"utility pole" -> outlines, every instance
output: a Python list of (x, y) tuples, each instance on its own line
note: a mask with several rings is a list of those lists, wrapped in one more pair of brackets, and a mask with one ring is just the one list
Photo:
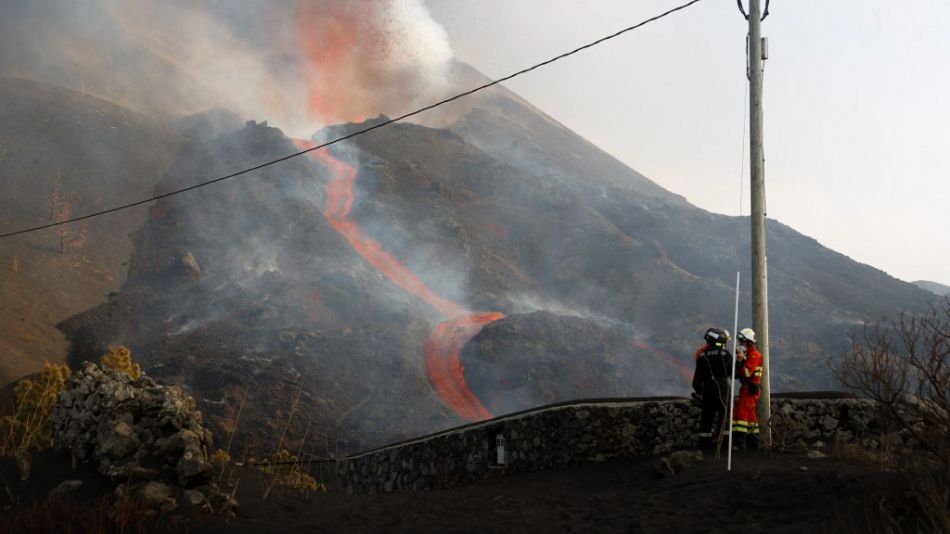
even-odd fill
[(769, 338), (767, 285), (766, 224), (764, 170), (763, 119), (762, 91), (763, 87), (763, 61), (765, 57), (761, 28), (762, 15), (759, 0), (749, 0), (748, 25), (748, 74), (750, 86), (750, 123), (751, 237), (751, 256), (752, 280), (751, 285), (753, 325), (757, 339), (757, 345), (763, 357), (763, 374), (761, 384), (762, 395), (757, 409), (767, 447), (771, 445), (770, 417)]

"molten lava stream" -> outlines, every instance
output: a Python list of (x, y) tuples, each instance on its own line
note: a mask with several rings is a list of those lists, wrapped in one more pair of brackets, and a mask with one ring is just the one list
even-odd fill
[[(466, 384), (460, 358), (460, 353), (465, 344), (480, 331), (483, 326), (504, 317), (500, 312), (474, 313), (462, 306), (437, 294), (410, 270), (389, 253), (376, 241), (365, 236), (358, 223), (348, 219), (354, 198), (352, 189), (356, 179), (357, 173), (354, 167), (336, 158), (326, 148), (307, 153), (330, 169), (334, 177), (328, 185), (326, 216), (331, 225), (347, 239), (355, 251), (400, 288), (426, 302), (449, 319), (437, 325), (425, 346), (426, 367), (431, 382), (443, 401), (462, 417), (473, 421), (484, 420), (492, 416)], [(311, 141), (295, 140), (296, 145), (305, 149), (315, 146)]]
[(460, 354), (463, 347), (486, 325), (505, 317), (501, 312), (486, 312), (482, 313), (472, 313), (442, 322), (436, 327), (425, 346), (427, 371), (434, 386), (442, 398), (461, 416), (476, 421), (491, 418), (490, 413), (466, 385)]

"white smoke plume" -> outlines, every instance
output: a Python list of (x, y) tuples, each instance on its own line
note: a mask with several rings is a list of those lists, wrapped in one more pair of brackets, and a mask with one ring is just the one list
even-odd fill
[(421, 0), (271, 2), (263, 0), (200, 1), (188, 0), (93, 0), (73, 3), (65, 0), (3, 0), (4, 22), (0, 22), (0, 75), (21, 77), (68, 87), (139, 109), (183, 115), (213, 107), (230, 109), (243, 117), (269, 121), (290, 135), (307, 137), (323, 124), (360, 120), (383, 113), (399, 114), (446, 94), (446, 73), (452, 54), (445, 31), (432, 19)]

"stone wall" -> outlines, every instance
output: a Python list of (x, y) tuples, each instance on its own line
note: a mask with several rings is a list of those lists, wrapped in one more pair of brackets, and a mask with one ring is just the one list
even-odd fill
[[(378, 449), (343, 459), (337, 462), (339, 484), (349, 493), (370, 493), (421, 490), (456, 486), (512, 472), (547, 469), (581, 462), (602, 461), (608, 458), (644, 455), (658, 455), (696, 447), (699, 409), (686, 400), (608, 400), (559, 405), (515, 414)], [(786, 399), (772, 397), (773, 445), (777, 448), (820, 448), (831, 444), (855, 443), (874, 448), (882, 432), (875, 405), (870, 401), (853, 399)]]

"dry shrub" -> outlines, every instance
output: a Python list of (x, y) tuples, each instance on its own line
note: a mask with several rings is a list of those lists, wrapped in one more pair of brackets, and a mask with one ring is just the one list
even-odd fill
[(0, 435), (3, 441), (0, 447), (0, 455), (11, 455), (22, 454), (51, 447), (52, 441), (50, 416), (60, 393), (65, 387), (65, 383), (71, 373), (68, 366), (45, 363), (38, 381), (28, 378), (20, 380), (14, 387), (16, 403), (14, 414), (0, 418)]
[(274, 475), (273, 484), (279, 485), (302, 491), (326, 491), (325, 485), (319, 482), (305, 470), (305, 466), (309, 466), (309, 462), (302, 462), (298, 456), (292, 454), (286, 449), (281, 449), (273, 459), (266, 459), (260, 462), (252, 463), (255, 467), (263, 472)]
[(881, 469), (882, 470), (893, 470), (899, 467), (898, 457), (896, 453), (896, 450), (882, 445), (876, 450), (872, 450), (858, 443), (835, 443), (831, 452), (832, 456), (848, 463)]
[(250, 461), (248, 462), (264, 472), (274, 475), (271, 481), (261, 498), (266, 499), (275, 485), (279, 485), (303, 491), (326, 491), (326, 487), (311, 476), (304, 466), (309, 470), (310, 462), (301, 461), (302, 451), (307, 441), (313, 419), (308, 422), (301, 444), (299, 455), (294, 455), (284, 446), (286, 436), (292, 422), (302, 394), (302, 380), (298, 386), (292, 401), (289, 414), (272, 458), (266, 458), (261, 462)]
[(228, 452), (222, 449), (216, 449), (210, 457), (210, 461), (215, 465), (222, 469), (230, 462), (231, 458)]
[(886, 324), (877, 324), (866, 328), (862, 339), (852, 339), (852, 349), (832, 371), (844, 386), (878, 402), (886, 428), (895, 430), (901, 439), (881, 439), (880, 461), (895, 467), (906, 475), (906, 488), (899, 488), (870, 504), (877, 520), (868, 525), (876, 532), (950, 532), (950, 297), (922, 313), (902, 314), (899, 320)]
[(141, 377), (141, 368), (139, 364), (132, 361), (130, 350), (124, 346), (119, 346), (101, 357), (101, 365), (108, 368), (120, 370), (133, 379), (137, 379)]

